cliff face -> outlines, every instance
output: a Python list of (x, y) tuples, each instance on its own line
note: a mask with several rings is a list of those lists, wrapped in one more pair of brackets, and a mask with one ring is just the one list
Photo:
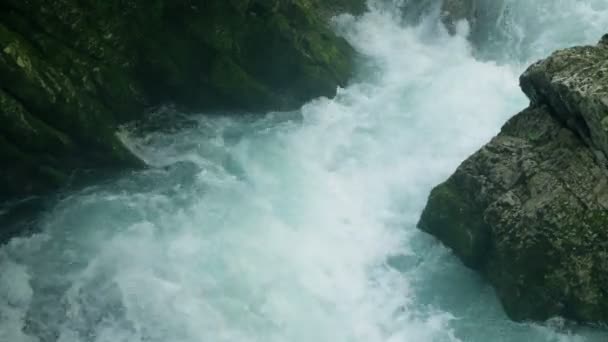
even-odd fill
[(419, 224), (421, 229), (435, 236), (454, 251), (466, 265), (480, 271), (494, 286), (508, 314), (516, 320), (530, 319), (541, 320), (557, 315), (583, 322), (608, 322), (608, 163), (606, 157), (608, 153), (608, 35), (596, 46), (577, 47), (556, 52), (549, 58), (530, 67), (521, 77), (522, 88), (531, 100), (531, 106), (509, 121), (497, 137), (464, 162), (448, 180), (433, 190)]
[(117, 124), (141, 118), (145, 108), (168, 102), (193, 110), (225, 109), (243, 110), (290, 109), (316, 96), (334, 96), (337, 86), (346, 84), (352, 70), (353, 51), (346, 41), (334, 35), (327, 24), (327, 18), (339, 11), (363, 11), (364, 0), (319, 1), (315, 0), (157, 0), (145, 1), (5, 0), (0, 5), (0, 160), (3, 166), (0, 176), (0, 199), (39, 193), (63, 185), (74, 169), (138, 167), (142, 164), (124, 148), (114, 133)]

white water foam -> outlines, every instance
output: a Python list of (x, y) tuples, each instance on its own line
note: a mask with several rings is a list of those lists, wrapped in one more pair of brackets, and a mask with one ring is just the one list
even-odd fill
[[(316, 99), (295, 113), (270, 113), (261, 119), (250, 116), (194, 117), (192, 123), (177, 130), (126, 137), (133, 148), (155, 168), (105, 182), (71, 195), (45, 216), (39, 235), (14, 239), (0, 250), (0, 341), (29, 342), (176, 342), (209, 341), (267, 342), (330, 341), (334, 342), (471, 341), (605, 341), (607, 332), (576, 327), (557, 320), (541, 325), (513, 323), (506, 318), (491, 289), (439, 244), (414, 228), (431, 187), (446, 178), (464, 158), (496, 134), (505, 120), (528, 104), (517, 85), (521, 61), (495, 63), (476, 60), (465, 36), (449, 37), (432, 17), (417, 27), (401, 27), (393, 4), (373, 2), (371, 12), (360, 18), (345, 16), (336, 19), (337, 27), (365, 57), (358, 82), (340, 91), (336, 99)], [(589, 32), (576, 43), (597, 41), (602, 32), (590, 22), (584, 26)], [(561, 1), (563, 5), (591, 10), (593, 1)], [(570, 31), (580, 30), (580, 21), (573, 20)], [(551, 48), (560, 46), (559, 41), (551, 40)]]

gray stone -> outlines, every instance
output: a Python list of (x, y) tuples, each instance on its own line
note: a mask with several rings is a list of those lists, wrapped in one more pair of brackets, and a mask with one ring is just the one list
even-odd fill
[(579, 47), (558, 51), (547, 59), (531, 66), (521, 77), (522, 88), (531, 99), (531, 106), (511, 119), (494, 139), (464, 162), (448, 180), (433, 190), (419, 223), (421, 229), (435, 236), (454, 251), (466, 265), (479, 271), (495, 288), (507, 313), (515, 320), (544, 320), (554, 316), (561, 316), (581, 322), (608, 322), (608, 171), (606, 161), (608, 150), (608, 134), (605, 129), (608, 78), (606, 72), (608, 57), (608, 45), (602, 43), (595, 47)]

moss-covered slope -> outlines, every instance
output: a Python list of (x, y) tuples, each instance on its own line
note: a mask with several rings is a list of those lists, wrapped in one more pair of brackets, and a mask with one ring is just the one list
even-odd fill
[(346, 41), (336, 36), (327, 25), (328, 17), (342, 10), (361, 11), (364, 6), (361, 0), (338, 0), (326, 2), (314, 0), (106, 0), (5, 0), (0, 3), (0, 161), (0, 198), (40, 193), (64, 183), (75, 168), (119, 168), (142, 165), (122, 145), (114, 133), (117, 124), (141, 118), (144, 108), (170, 102), (191, 110), (223, 109), (244, 110), (289, 109), (317, 96), (334, 96), (337, 87), (346, 83), (352, 71), (353, 51)]

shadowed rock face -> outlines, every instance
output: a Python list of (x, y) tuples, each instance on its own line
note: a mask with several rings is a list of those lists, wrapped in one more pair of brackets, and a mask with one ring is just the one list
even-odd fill
[(334, 35), (327, 24), (328, 17), (344, 10), (363, 11), (364, 0), (339, 0), (324, 2), (313, 0), (175, 0), (95, 1), (55, 0), (5, 0), (0, 5), (0, 160), (3, 166), (0, 176), (0, 199), (44, 192), (64, 184), (74, 169), (139, 167), (143, 164), (125, 149), (114, 133), (117, 124), (141, 118), (145, 108), (169, 102), (189, 110), (246, 110), (291, 109), (316, 96), (334, 96), (337, 86), (346, 84), (352, 70), (353, 51), (346, 41)]
[(456, 23), (462, 20), (467, 20), (474, 31), (477, 20), (477, 0), (444, 0), (441, 7), (441, 13), (442, 19), (449, 31), (453, 33), (456, 28)]
[(367, 9), (366, 1), (364, 0), (314, 0), (315, 5), (320, 9), (320, 13), (327, 18), (331, 18), (337, 14), (345, 13), (355, 15), (360, 15), (364, 13)]
[(588, 145), (601, 151), (608, 156), (608, 43), (605, 36), (597, 47), (580, 47), (558, 51), (549, 59), (536, 63), (527, 70), (522, 77), (522, 88), (534, 104), (545, 103), (551, 107), (556, 116), (571, 129), (579, 134)]
[(516, 320), (543, 320), (557, 315), (583, 322), (608, 322), (608, 172), (606, 158), (608, 147), (608, 45), (605, 38), (598, 46), (577, 47), (556, 52), (549, 58), (530, 67), (521, 78), (522, 87), (532, 101), (529, 108), (518, 114), (505, 125), (499, 135), (463, 163), (447, 181), (433, 190), (419, 224), (419, 228), (436, 236), (469, 266), (479, 271), (494, 285), (507, 313)]

